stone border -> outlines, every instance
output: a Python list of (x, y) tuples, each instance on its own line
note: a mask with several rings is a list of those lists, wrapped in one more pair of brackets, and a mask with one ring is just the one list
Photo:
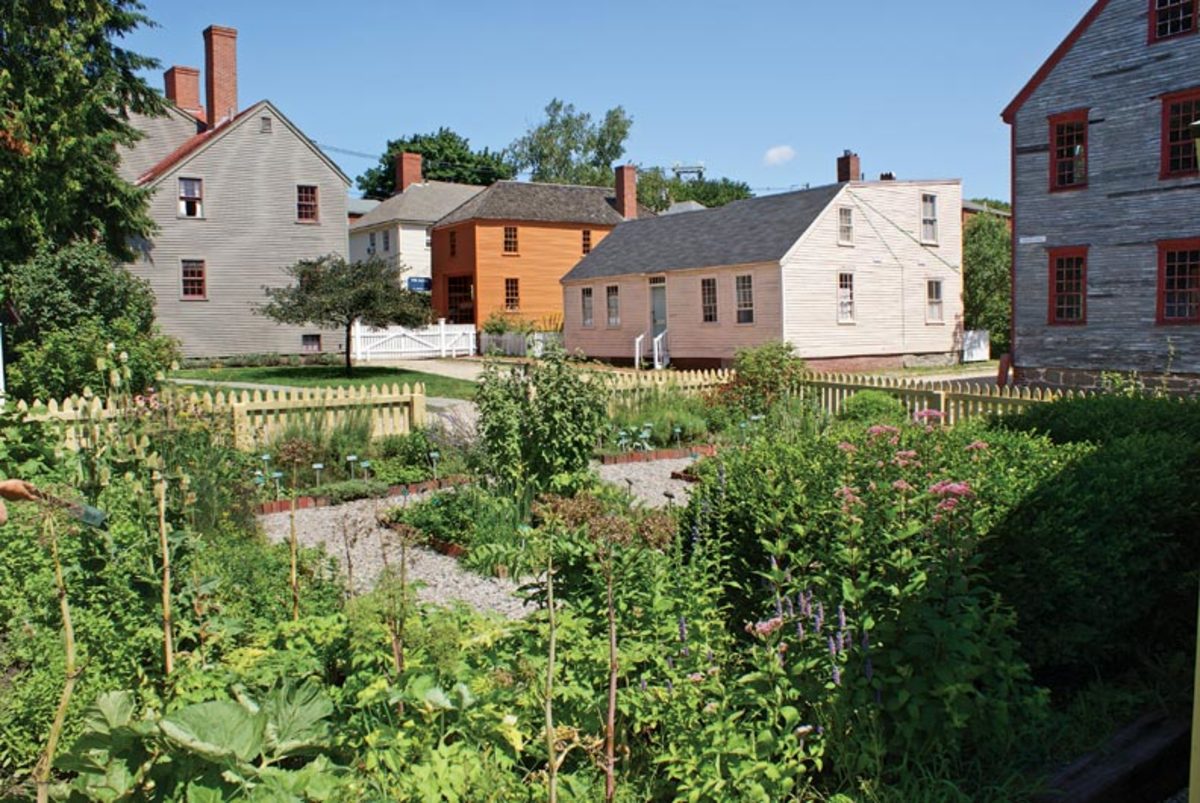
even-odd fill
[[(470, 478), (463, 476), (453, 476), (437, 480), (430, 480), (404, 485), (390, 486), (387, 497), (396, 497), (461, 486), (470, 483)], [(258, 504), (255, 508), (256, 515), (264, 515), (287, 512), (291, 510), (291, 502), (288, 498)], [(330, 498), (305, 496), (297, 498), (296, 503), (297, 510), (331, 506)]]
[(602, 455), (599, 462), (603, 465), (613, 465), (646, 462), (671, 459), (682, 459), (694, 456), (713, 457), (717, 451), (717, 446), (713, 444), (702, 444), (697, 446), (671, 449), (664, 449), (636, 452), (629, 452), (612, 455)]

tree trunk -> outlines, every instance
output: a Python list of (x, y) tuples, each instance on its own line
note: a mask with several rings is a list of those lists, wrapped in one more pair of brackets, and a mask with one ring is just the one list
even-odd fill
[(353, 363), (352, 362), (352, 334), (353, 322), (346, 324), (345, 333), (345, 373), (347, 377), (352, 376)]

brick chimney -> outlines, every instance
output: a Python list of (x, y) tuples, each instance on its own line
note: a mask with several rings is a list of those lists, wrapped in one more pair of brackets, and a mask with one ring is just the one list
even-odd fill
[(628, 164), (616, 167), (615, 192), (616, 196), (616, 209), (621, 216), (627, 220), (636, 218), (638, 209), (637, 198), (637, 171), (636, 166)]
[(410, 185), (423, 183), (423, 160), (421, 154), (407, 152), (403, 152), (396, 155), (395, 160), (395, 193), (401, 193)]
[(175, 65), (164, 72), (164, 85), (166, 97), (180, 109), (196, 117), (201, 121), (205, 120), (204, 110), (200, 103), (199, 84), (199, 69), (192, 67)]
[(215, 127), (238, 113), (237, 84), (236, 29), (212, 25), (203, 31), (205, 50), (206, 108), (210, 127)]
[(861, 166), (859, 156), (850, 150), (845, 150), (842, 156), (837, 159), (837, 179), (838, 183), (861, 180)]

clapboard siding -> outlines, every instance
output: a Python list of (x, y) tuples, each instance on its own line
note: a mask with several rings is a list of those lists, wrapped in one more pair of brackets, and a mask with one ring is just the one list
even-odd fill
[[(1170, 362), (1176, 371), (1200, 372), (1200, 326), (1157, 326), (1157, 241), (1200, 236), (1200, 178), (1159, 180), (1162, 94), (1200, 87), (1200, 34), (1147, 44), (1149, 3), (1145, 0), (1112, 0), (1016, 112), (1014, 124), (1015, 246), (1014, 362), (1020, 368), (1052, 367), (1091, 370), (1162, 370)], [(1049, 116), (1079, 108), (1089, 108), (1087, 189), (1049, 193)], [(1087, 286), (1087, 324), (1060, 328), (1047, 325), (1049, 285), (1049, 248), (1088, 245)]]
[[(156, 183), (150, 211), (159, 228), (144, 256), (129, 268), (149, 281), (155, 293), (157, 318), (164, 331), (180, 340), (186, 356), (218, 356), (257, 352), (300, 353), (303, 333), (322, 333), (322, 349), (335, 351), (344, 347), (343, 332), (323, 332), (313, 327), (280, 326), (254, 313), (253, 308), (265, 301), (264, 286), (279, 286), (287, 280), (282, 268), (304, 259), (332, 253), (347, 254), (346, 184), (341, 176), (265, 101), (191, 158), (171, 170)], [(184, 219), (177, 216), (177, 189), (180, 176), (203, 179), (204, 219)], [(181, 300), (181, 261), (185, 259), (204, 259), (207, 270), (207, 301)], [(302, 183), (319, 187), (319, 224), (296, 222), (296, 187)], [(271, 133), (261, 133), (259, 119), (265, 115), (275, 118)]]
[[(856, 182), (848, 184), (783, 260), (783, 333), (802, 358), (819, 358), (884, 355), (947, 354), (961, 348), (962, 237), (961, 186), (957, 180), (921, 182)], [(920, 245), (922, 194), (938, 196), (938, 245)], [(854, 274), (855, 323), (847, 324), (838, 322), (838, 274)], [(935, 279), (943, 282), (943, 323), (931, 323), (926, 320), (926, 281)], [(839, 212), (841, 208), (851, 208), (854, 222), (854, 245), (839, 245)]]
[(196, 121), (177, 109), (169, 107), (163, 116), (151, 117), (136, 113), (130, 113), (130, 124), (141, 132), (142, 136), (132, 148), (122, 147), (118, 150), (120, 161), (118, 173), (124, 179), (131, 184), (199, 131)]

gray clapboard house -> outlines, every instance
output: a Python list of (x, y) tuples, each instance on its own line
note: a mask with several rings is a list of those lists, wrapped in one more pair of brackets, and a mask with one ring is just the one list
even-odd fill
[(174, 66), (164, 75), (170, 109), (165, 117), (137, 117), (133, 122), (146, 135), (132, 148), (122, 152), (121, 172), (128, 181), (153, 190), (149, 211), (158, 228), (129, 269), (149, 281), (156, 297), (156, 313), (162, 330), (179, 340), (186, 357), (210, 357), (269, 352), (285, 354), (342, 350), (345, 335), (309, 327), (281, 326), (253, 312), (265, 299), (263, 286), (279, 286), (288, 280), (282, 269), (298, 261), (331, 253), (348, 253), (347, 176), (269, 101), (263, 100), (239, 111), (237, 97), (236, 30), (214, 26), (205, 30), (206, 105), (200, 106), (199, 70)]
[(1176, 372), (1180, 386), (1200, 386), (1200, 175), (1194, 141), (1200, 120), (1200, 0), (1099, 0), (1002, 114), (1011, 126), (1014, 216), (1013, 359), (1018, 381), (1052, 385), (1093, 386), (1103, 371)]

